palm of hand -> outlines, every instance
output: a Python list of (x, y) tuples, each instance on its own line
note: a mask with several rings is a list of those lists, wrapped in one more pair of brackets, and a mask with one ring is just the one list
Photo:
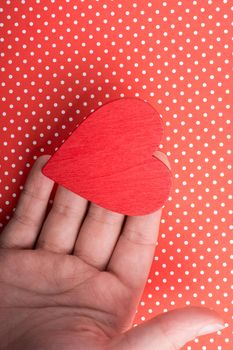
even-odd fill
[[(138, 301), (128, 287), (121, 283), (117, 277), (105, 271), (101, 272), (76, 257), (48, 252), (41, 250), (29, 251), (15, 250), (1, 250), (1, 271), (0, 294), (1, 305), (10, 306), (10, 313), (7, 308), (0, 315), (0, 324), (12, 324), (11, 332), (16, 332), (11, 349), (17, 349), (17, 343), (20, 343), (20, 349), (64, 349), (73, 349), (78, 343), (81, 349), (93, 349), (106, 346), (111, 338), (130, 327), (135, 313), (135, 309)], [(12, 320), (12, 314), (18, 314), (17, 320)], [(20, 265), (20, 275), (18, 272)]]
[[(222, 320), (217, 313), (205, 308), (186, 308), (174, 310), (160, 315), (141, 326), (131, 329), (137, 306), (144, 288), (154, 254), (162, 209), (149, 215), (123, 218), (124, 216), (104, 209), (93, 204), (87, 209), (87, 201), (60, 186), (57, 191), (52, 208), (45, 219), (46, 208), (54, 183), (41, 173), (42, 166), (48, 160), (49, 156), (43, 156), (38, 159), (30, 173), (14, 214), (0, 235), (0, 350), (122, 350), (149, 350), (153, 349), (176, 350), (199, 334), (198, 329), (209, 322), (221, 324)], [(160, 155), (160, 159), (167, 163), (166, 157)]]

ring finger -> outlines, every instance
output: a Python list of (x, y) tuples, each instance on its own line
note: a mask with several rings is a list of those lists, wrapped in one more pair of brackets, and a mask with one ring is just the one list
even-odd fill
[(35, 247), (37, 249), (42, 249), (63, 254), (70, 254), (73, 250), (79, 229), (84, 218), (88, 203), (88, 201), (82, 197), (61, 186), (58, 186), (52, 207), (45, 221)]

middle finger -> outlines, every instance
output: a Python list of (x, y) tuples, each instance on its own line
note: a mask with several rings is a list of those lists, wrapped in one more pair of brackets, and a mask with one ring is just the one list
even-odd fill
[(110, 258), (115, 245), (120, 234), (125, 216), (122, 214), (111, 211), (104, 208), (92, 202), (89, 208), (85, 219), (81, 227), (75, 246), (73, 254), (77, 256), (84, 261), (100, 270), (104, 270)]

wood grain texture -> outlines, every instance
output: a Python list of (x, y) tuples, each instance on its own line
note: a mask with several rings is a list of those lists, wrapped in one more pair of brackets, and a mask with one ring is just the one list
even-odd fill
[(152, 155), (157, 150), (163, 135), (162, 121), (158, 113), (149, 103), (137, 98), (125, 98), (112, 101), (102, 106), (87, 117), (53, 155), (42, 169), (43, 174), (59, 184), (87, 199), (107, 209), (126, 215), (143, 215), (148, 214), (162, 207), (168, 198), (172, 184), (172, 174), (168, 167), (160, 160)]

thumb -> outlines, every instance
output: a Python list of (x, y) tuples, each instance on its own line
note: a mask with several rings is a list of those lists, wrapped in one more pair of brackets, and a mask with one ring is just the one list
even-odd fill
[(118, 337), (114, 339), (114, 343), (112, 345), (111, 350), (127, 350), (131, 349), (138, 350), (150, 350), (154, 349), (173, 350), (177, 350), (184, 346), (189, 341), (193, 340), (195, 337), (218, 331), (224, 328), (224, 322), (216, 312), (210, 309), (202, 307), (185, 307), (183, 308), (177, 309), (161, 314), (150, 320), (131, 329)]

